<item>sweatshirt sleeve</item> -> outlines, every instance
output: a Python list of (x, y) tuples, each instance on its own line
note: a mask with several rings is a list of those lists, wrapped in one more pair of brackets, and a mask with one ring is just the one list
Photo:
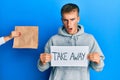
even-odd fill
[(102, 51), (101, 50), (97, 42), (93, 36), (92, 37), (92, 41), (91, 44), (92, 42), (91, 46), (90, 53), (94, 52), (98, 52), (100, 56), (100, 62), (101, 63), (97, 64), (93, 62), (90, 62), (90, 66), (96, 71), (102, 71), (104, 67), (104, 60), (105, 58)]
[(39, 58), (37, 65), (38, 69), (42, 72), (48, 69), (50, 65), (51, 64), (47, 63), (44, 65), (42, 65), (40, 60)]
[(5, 43), (4, 37), (0, 37), (0, 46)]
[[(37, 65), (38, 69), (43, 72), (43, 71), (47, 70), (50, 66), (50, 62), (49, 62), (44, 65), (42, 65), (40, 60), (39, 58)], [(44, 53), (45, 52), (46, 53), (50, 53), (50, 46), (52, 46), (52, 39), (50, 39), (47, 43), (45, 47)]]

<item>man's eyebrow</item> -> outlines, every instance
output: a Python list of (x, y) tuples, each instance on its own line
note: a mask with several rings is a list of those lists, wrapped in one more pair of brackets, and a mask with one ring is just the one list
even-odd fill
[(75, 18), (71, 18), (70, 20), (75, 20)]
[[(68, 20), (68, 19), (62, 18), (64, 20)], [(72, 20), (76, 18), (72, 18), (69, 20)]]
[(64, 19), (63, 17), (63, 20), (67, 20), (69, 19)]

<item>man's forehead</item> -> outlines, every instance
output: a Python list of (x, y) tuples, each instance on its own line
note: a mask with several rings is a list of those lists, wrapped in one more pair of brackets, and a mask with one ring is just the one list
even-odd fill
[(76, 12), (71, 12), (67, 13), (64, 13), (62, 17), (64, 19), (70, 19), (78, 17), (78, 13)]
[(78, 13), (77, 9), (74, 9), (70, 11), (65, 11), (61, 14), (71, 13), (74, 12)]

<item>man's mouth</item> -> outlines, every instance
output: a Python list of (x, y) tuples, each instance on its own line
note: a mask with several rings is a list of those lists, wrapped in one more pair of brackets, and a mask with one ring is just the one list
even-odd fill
[(72, 31), (72, 28), (68, 28), (68, 31)]

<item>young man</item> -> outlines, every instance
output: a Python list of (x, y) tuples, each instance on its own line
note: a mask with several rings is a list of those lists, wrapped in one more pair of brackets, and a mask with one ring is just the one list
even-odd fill
[(21, 35), (20, 32), (14, 31), (13, 30), (9, 36), (1, 37), (0, 38), (0, 45), (1, 45), (15, 37), (19, 37)]
[(51, 72), (49, 80), (89, 80), (90, 78), (89, 71), (90, 67), (97, 71), (101, 71), (103, 69), (104, 65), (104, 56), (95, 39), (92, 35), (84, 32), (84, 29), (82, 25), (78, 25), (79, 19), (80, 21), (79, 13), (79, 9), (77, 5), (75, 4), (70, 3), (65, 5), (64, 5), (61, 10), (61, 13), (63, 25), (59, 30), (58, 34), (57, 34), (50, 39), (47, 43), (45, 47), (45, 52), (40, 54), (40, 58), (38, 62), (38, 68), (40, 71), (44, 71), (50, 67), (50, 62), (52, 57), (51, 56), (50, 51), (50, 47), (53, 46), (89, 46), (89, 51), (88, 58), (89, 62), (88, 67), (57, 67), (53, 67)]

